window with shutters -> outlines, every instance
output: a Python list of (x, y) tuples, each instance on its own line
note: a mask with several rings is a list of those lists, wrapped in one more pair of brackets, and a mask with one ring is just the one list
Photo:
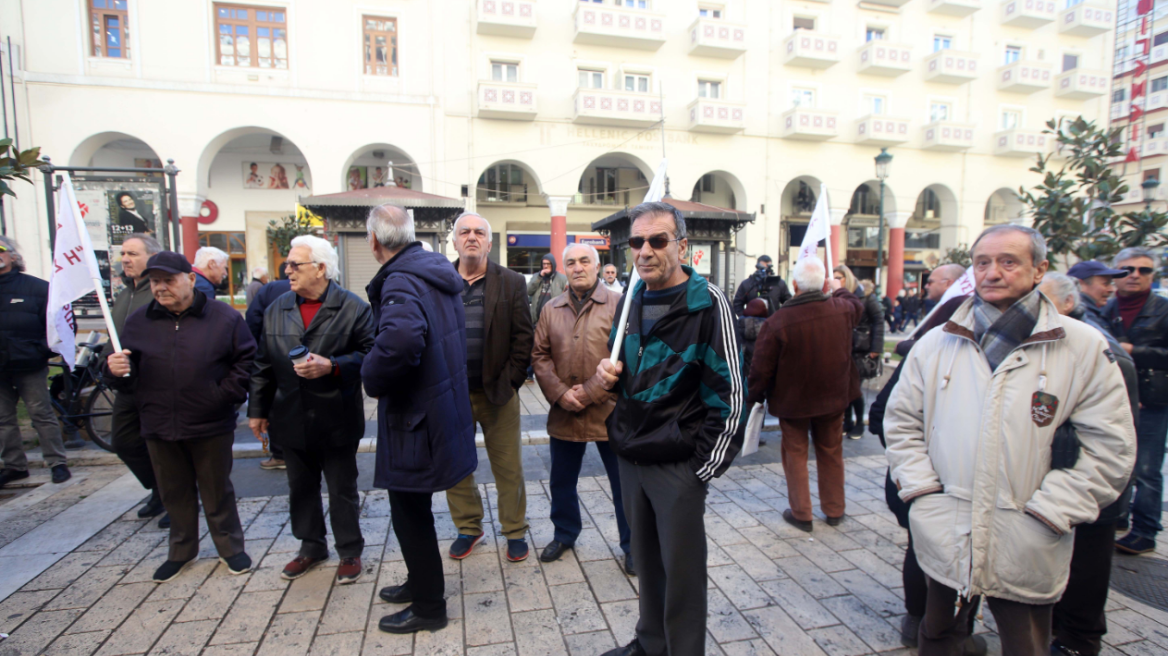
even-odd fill
[(397, 19), (391, 18), (368, 16), (363, 16), (363, 40), (365, 75), (372, 75), (397, 77), (399, 72), (398, 65), (398, 42)]
[(698, 94), (700, 98), (704, 98), (719, 99), (721, 96), (721, 82), (708, 80), (699, 80), (698, 85)]
[(97, 57), (130, 59), (128, 20), (128, 0), (89, 0), (89, 12), (91, 28), (91, 55)]
[(518, 63), (509, 61), (493, 61), (491, 63), (491, 77), (492, 81), (514, 82), (518, 82), (518, 71), (519, 67)]
[(224, 66), (269, 69), (288, 69), (288, 46), (286, 12), (280, 8), (214, 4), (215, 8), (218, 39), (217, 48), (219, 65)]

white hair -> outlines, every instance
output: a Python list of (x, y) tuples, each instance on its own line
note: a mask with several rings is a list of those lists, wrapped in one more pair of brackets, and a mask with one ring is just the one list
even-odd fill
[(367, 220), (367, 233), (386, 249), (395, 253), (416, 240), (413, 218), (408, 211), (395, 205), (383, 204), (370, 209)]
[(205, 269), (208, 264), (213, 261), (221, 263), (225, 268), (230, 258), (227, 253), (215, 247), (207, 246), (198, 249), (196, 252), (193, 266), (200, 269)]
[(562, 252), (560, 263), (565, 266), (568, 252), (575, 247), (587, 248), (590, 252), (594, 263), (599, 263), (599, 255), (596, 248), (589, 244), (579, 243), (569, 243)]
[(1152, 249), (1141, 247), (1130, 247), (1122, 250), (1113, 258), (1113, 266), (1117, 267), (1122, 262), (1138, 258), (1145, 258), (1150, 259), (1153, 263), (1153, 268), (1157, 270), (1160, 268), (1160, 258)]
[(325, 264), (325, 273), (327, 279), (334, 280), (338, 279), (340, 274), (338, 253), (331, 243), (322, 238), (311, 235), (302, 235), (292, 239), (290, 247), (305, 247), (309, 249), (312, 255), (312, 263)]
[(1044, 275), (1040, 288), (1049, 288), (1051, 300), (1061, 304), (1069, 300), (1072, 304), (1072, 309), (1078, 305), (1080, 298), (1078, 280), (1061, 273), (1048, 271)]
[(268, 271), (266, 267), (262, 266), (257, 266), (252, 269), (252, 277), (256, 279), (262, 278), (268, 275)]
[(493, 238), (493, 232), (490, 224), (488, 220), (479, 214), (472, 212), (465, 212), (457, 217), (453, 225), (452, 234), (457, 235), (459, 224), (464, 218), (471, 217), (476, 217), (482, 220), (487, 225), (487, 236), (489, 240)]
[(824, 262), (816, 256), (811, 255), (798, 261), (792, 271), (792, 279), (798, 284), (800, 292), (818, 291), (822, 290), (826, 277), (826, 271)]

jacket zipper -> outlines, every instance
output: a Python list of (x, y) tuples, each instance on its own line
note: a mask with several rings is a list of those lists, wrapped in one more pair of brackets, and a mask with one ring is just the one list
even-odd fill
[[(179, 340), (178, 337), (179, 326), (181, 317), (176, 317), (175, 322), (175, 330), (176, 334), (174, 337), (173, 347), (171, 350), (171, 368), (172, 372), (171, 377), (172, 385), (176, 378), (177, 373), (175, 365)], [(178, 433), (178, 426), (176, 402), (175, 403), (176, 394), (171, 394), (172, 435), (177, 439)]]

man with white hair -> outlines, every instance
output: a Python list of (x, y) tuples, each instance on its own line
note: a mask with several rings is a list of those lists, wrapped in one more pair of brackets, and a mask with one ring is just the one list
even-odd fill
[(809, 489), (808, 441), (815, 446), (820, 507), (829, 525), (839, 525), (845, 513), (844, 470), (842, 447), (844, 411), (860, 393), (858, 373), (851, 360), (852, 333), (864, 314), (864, 305), (835, 278), (827, 278), (824, 263), (814, 255), (799, 260), (792, 273), (795, 296), (783, 304), (763, 325), (757, 339), (748, 384), (748, 404), (767, 402), (769, 412), (780, 419), (782, 462), (787, 483), (790, 508), (782, 512), (784, 520), (803, 531), (812, 532), (812, 502)]
[(245, 289), (245, 296), (246, 304), (250, 306), (251, 303), (260, 289), (269, 282), (269, 273), (266, 267), (261, 266), (257, 266), (252, 269), (252, 279)]
[(616, 266), (610, 263), (603, 267), (603, 274), (602, 285), (607, 289), (618, 294), (623, 294), (624, 287), (618, 278), (618, 271)]
[(203, 293), (209, 299), (216, 299), (216, 289), (221, 286), (223, 282), (229, 274), (230, 268), (230, 259), (227, 253), (215, 247), (206, 246), (199, 248), (196, 252), (192, 269), (196, 276), (195, 289)]

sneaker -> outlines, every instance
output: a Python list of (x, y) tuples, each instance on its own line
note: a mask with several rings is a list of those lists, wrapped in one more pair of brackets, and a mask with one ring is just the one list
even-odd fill
[(362, 562), (360, 558), (345, 558), (341, 560), (336, 576), (336, 582), (340, 585), (350, 584), (359, 580), (363, 572)]
[(0, 489), (15, 481), (28, 478), (29, 474), (27, 470), (24, 471), (5, 468), (7, 469), (0, 470)]
[(858, 424), (849, 431), (847, 433), (848, 438), (853, 440), (857, 440), (862, 438), (864, 433), (864, 428), (862, 424)]
[(283, 580), (295, 580), (305, 575), (312, 569), (319, 564), (325, 562), (327, 558), (316, 559), (305, 556), (297, 556), (285, 566), (280, 575)]
[(1156, 545), (1155, 540), (1138, 536), (1130, 532), (1125, 536), (1115, 541), (1115, 548), (1122, 553), (1137, 555), (1147, 553), (1154, 551)]
[(263, 461), (259, 465), (261, 469), (268, 470), (282, 470), (286, 469), (286, 465), (285, 460), (272, 457), (267, 460)]
[(448, 553), (452, 559), (460, 560), (465, 558), (470, 555), (476, 545), (483, 540), (484, 535), (472, 536), (463, 534), (459, 534), (457, 539), (453, 542)]
[(241, 575), (249, 572), (252, 565), (251, 559), (246, 552), (240, 552), (230, 557), (225, 559), (221, 557), (220, 561), (227, 565), (229, 573), (233, 575)]
[(59, 464), (51, 468), (52, 475), (51, 479), (54, 484), (60, 484), (65, 482), (73, 476), (65, 464)]
[(506, 557), (508, 561), (515, 562), (520, 562), (527, 559), (529, 552), (529, 548), (525, 539), (509, 539)]
[(186, 561), (176, 561), (168, 560), (161, 565), (156, 571), (153, 576), (154, 583), (162, 583), (170, 581), (179, 576), (186, 567), (196, 559), (191, 559)]
[(160, 519), (157, 524), (159, 528), (165, 529), (169, 529), (171, 525), (171, 520), (169, 514), (164, 514)]
[(923, 619), (923, 616), (914, 616), (910, 614), (906, 614), (902, 619), (900, 632), (902, 645), (911, 648), (917, 648), (920, 625)]
[(159, 492), (155, 489), (153, 490), (150, 498), (137, 513), (138, 517), (143, 519), (157, 516), (165, 511)]

